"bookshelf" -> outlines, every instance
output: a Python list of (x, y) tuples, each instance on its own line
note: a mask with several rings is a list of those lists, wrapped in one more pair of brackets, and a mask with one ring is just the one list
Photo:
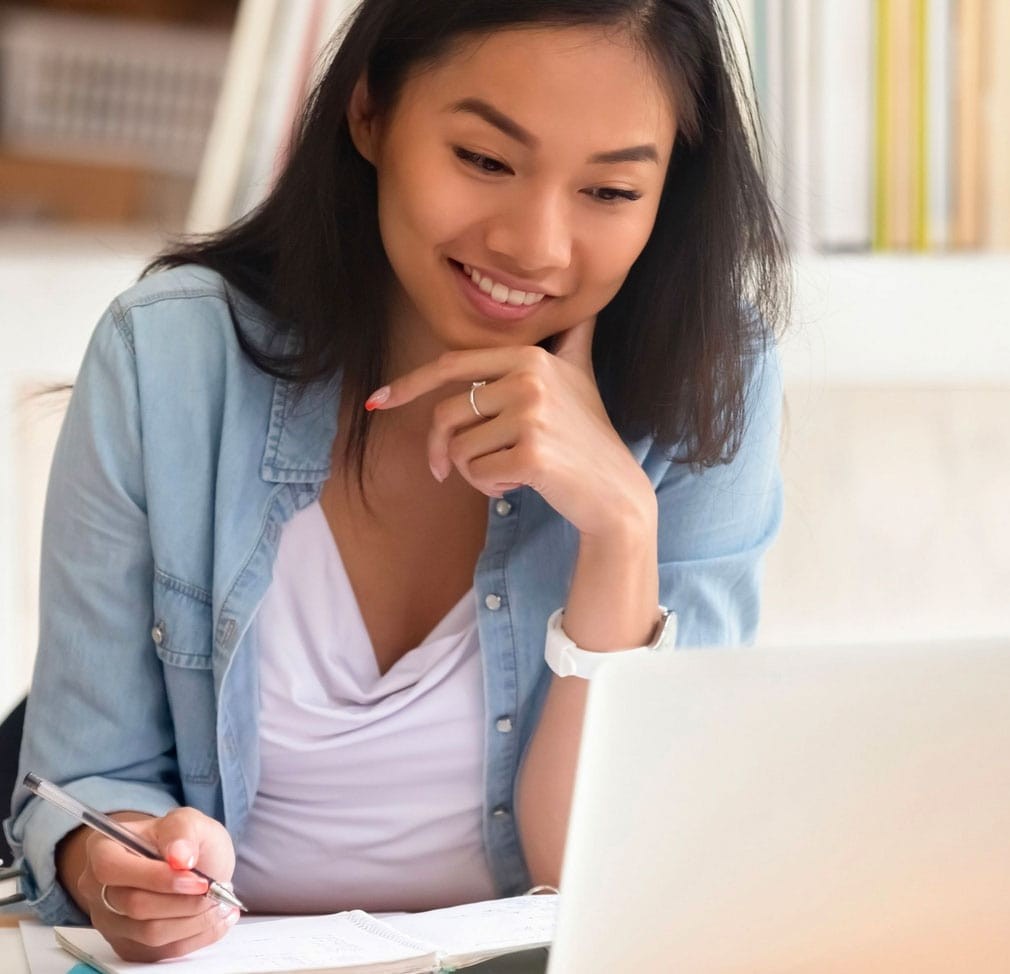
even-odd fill
[(182, 0), (24, 0), (0, 10), (0, 219), (27, 221), (154, 223), (171, 230), (181, 227), (217, 96), (238, 0)]

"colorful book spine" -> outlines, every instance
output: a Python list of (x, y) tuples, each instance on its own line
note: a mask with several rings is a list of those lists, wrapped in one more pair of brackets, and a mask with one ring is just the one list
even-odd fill
[(984, 0), (959, 0), (956, 7), (955, 26), (955, 113), (954, 202), (952, 244), (959, 248), (976, 248), (982, 241), (982, 181), (981, 177), (982, 147), (982, 64)]
[(988, 0), (985, 28), (985, 55), (986, 81), (984, 115), (985, 132), (983, 190), (985, 221), (983, 242), (989, 249), (1010, 250), (1010, 58), (1007, 51), (1010, 46), (1010, 0)]
[(953, 106), (952, 90), (952, 49), (953, 13), (952, 0), (928, 0), (926, 15), (927, 87), (925, 119), (926, 137), (926, 159), (925, 164), (927, 189), (926, 216), (926, 244), (929, 249), (944, 249), (948, 244), (950, 236), (952, 170), (951, 166)]

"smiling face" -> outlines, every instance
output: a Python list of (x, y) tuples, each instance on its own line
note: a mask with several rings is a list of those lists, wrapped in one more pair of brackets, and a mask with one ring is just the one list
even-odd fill
[(644, 54), (617, 31), (588, 28), (509, 29), (464, 45), (433, 67), (411, 75), (389, 117), (372, 116), (361, 85), (349, 117), (357, 149), (377, 168), (381, 238), (398, 282), (391, 344), (400, 367), (426, 361), (443, 350), (537, 343), (596, 314), (613, 298), (650, 236), (677, 130), (669, 93)]

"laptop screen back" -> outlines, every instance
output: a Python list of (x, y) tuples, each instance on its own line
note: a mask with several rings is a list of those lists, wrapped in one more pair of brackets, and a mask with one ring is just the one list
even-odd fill
[(587, 715), (562, 882), (561, 909), (550, 974), (634, 972), (906, 972), (1010, 970), (1010, 642), (960, 644), (678, 651), (645, 659), (613, 660), (593, 683)]

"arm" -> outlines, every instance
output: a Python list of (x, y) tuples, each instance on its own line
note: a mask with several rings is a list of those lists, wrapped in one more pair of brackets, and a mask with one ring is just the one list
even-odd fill
[[(761, 555), (779, 526), (781, 502), (777, 463), (782, 385), (773, 353), (756, 367), (748, 397), (748, 426), (742, 447), (732, 463), (697, 473), (681, 465), (669, 465), (658, 485), (646, 499), (634, 477), (628, 479), (628, 495), (639, 498), (631, 507), (640, 514), (618, 522), (608, 540), (582, 537), (564, 619), (565, 632), (582, 648), (597, 650), (643, 645), (651, 638), (659, 602), (677, 611), (681, 645), (718, 646), (750, 641), (756, 627)], [(588, 685), (586, 680), (553, 676), (537, 728), (529, 745), (517, 787), (518, 821), (531, 878), (535, 884), (559, 885)]]
[[(579, 549), (565, 611), (564, 630), (584, 649), (605, 651), (647, 644), (656, 626), (660, 602), (677, 613), (680, 645), (726, 645), (748, 640), (756, 627), (760, 556), (778, 527), (780, 501), (777, 461), (781, 389), (774, 353), (756, 364), (747, 401), (748, 429), (734, 462), (697, 473), (684, 464), (671, 463), (656, 446), (641, 467), (608, 420), (593, 374), (591, 356), (593, 321), (587, 321), (557, 336), (554, 355), (533, 347), (451, 351), (373, 393), (365, 408), (394, 409), (440, 387), (483, 377), (478, 420), (466, 393), (447, 396), (435, 409), (428, 450), (433, 475), (443, 481), (454, 467), (475, 488), (492, 497), (523, 484), (534, 489), (579, 532)], [(517, 785), (518, 825), (534, 882), (558, 885), (587, 689), (579, 678), (553, 679)]]
[(98, 326), (83, 363), (55, 453), (47, 499), (43, 542), (40, 643), (29, 701), (21, 757), (21, 774), (31, 770), (59, 783), (81, 801), (130, 821), (162, 851), (169, 863), (155, 862), (131, 854), (20, 787), (15, 793), (9, 834), (26, 870), (22, 884), (33, 909), (48, 923), (94, 922), (124, 958), (153, 960), (182, 953), (221, 937), (233, 915), (221, 913), (202, 893), (206, 886), (186, 867), (192, 858), (217, 878), (228, 879), (235, 864), (230, 839), (221, 825), (192, 809), (177, 809), (181, 795), (173, 725), (160, 663), (151, 639), (153, 562), (148, 521), (140, 411), (130, 320), (115, 305)]
[[(150, 643), (153, 562), (147, 520), (139, 405), (130, 329), (114, 305), (99, 323), (86, 354), (56, 448), (48, 487), (43, 535), (40, 595), (40, 639), (27, 711), (21, 757), (21, 773), (32, 770), (62, 785), (79, 799), (106, 812), (132, 809), (160, 816), (178, 804), (179, 792), (174, 758), (172, 725), (159, 664)], [(14, 794), (10, 832), (25, 867), (24, 888), (35, 911), (48, 923), (83, 922), (86, 918), (58, 882), (54, 854), (57, 845), (76, 824), (64, 814), (19, 787)]]
[[(582, 537), (564, 616), (564, 631), (583, 649), (605, 651), (612, 648), (642, 646), (650, 641), (658, 616), (658, 581), (656, 539), (656, 498), (647, 480), (641, 476), (646, 491), (639, 504), (631, 503), (625, 515), (615, 521), (613, 532), (605, 538)], [(553, 676), (540, 719), (526, 755), (517, 788), (517, 815), (527, 864), (534, 883), (558, 887), (589, 681), (577, 678)]]

